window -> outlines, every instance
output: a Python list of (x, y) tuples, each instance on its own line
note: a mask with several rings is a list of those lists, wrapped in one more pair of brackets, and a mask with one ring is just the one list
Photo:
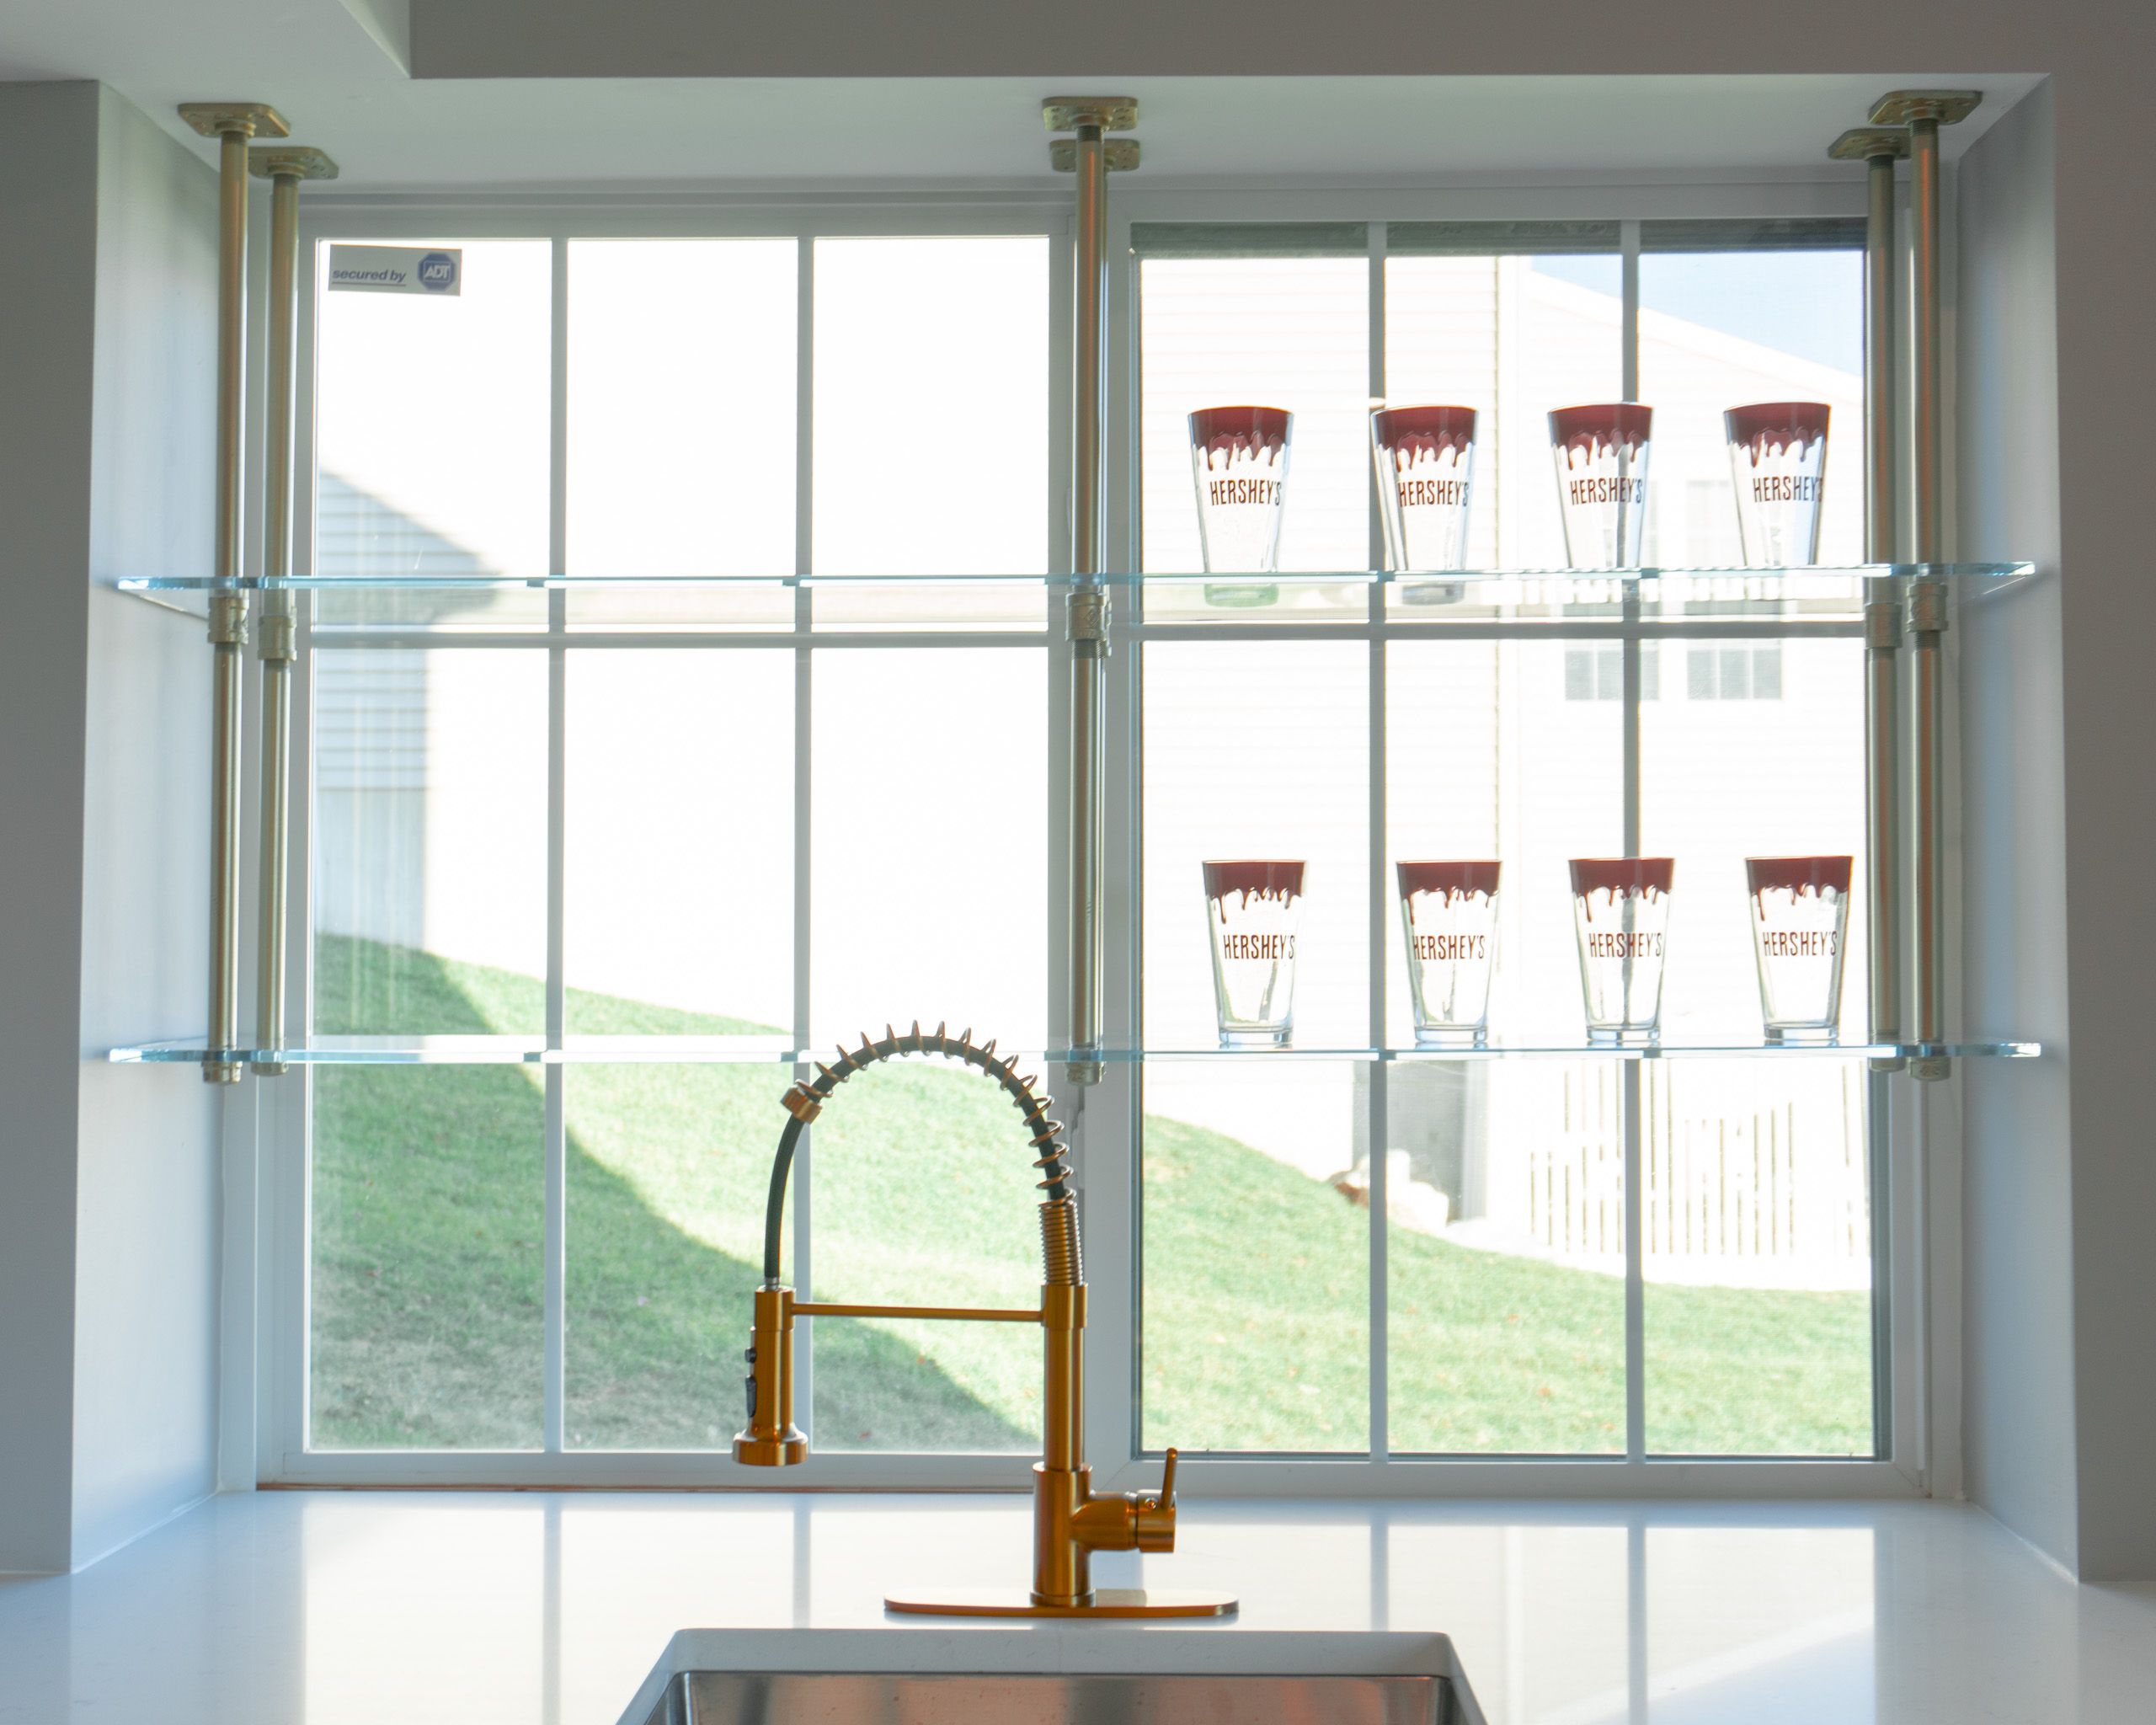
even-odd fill
[[(471, 1480), (729, 1481), (741, 1347), (782, 1090), (794, 1057), (919, 1015), (1042, 1049), (1059, 1033), (1060, 604), (1038, 585), (919, 585), (923, 575), (1032, 575), (1068, 566), (1065, 212), (1056, 206), (711, 235), (466, 238), (458, 300), (318, 295), (312, 558), (318, 571), (736, 574), (726, 590), (324, 595), (307, 628), (312, 1028), (427, 1052), (423, 1064), (322, 1067), (307, 1079), (306, 1184), (295, 1202), (283, 1477), (361, 1480)], [(1657, 407), (1648, 560), (1673, 566), (1740, 561), (1719, 412), (1738, 401), (1816, 396), (1835, 409), (1822, 561), (1854, 558), (1863, 467), (1850, 225), (1584, 221), (1207, 223), (1118, 187), (1114, 318), (1129, 339), (1129, 419), (1110, 428), (1116, 558), (1150, 574), (1200, 570), (1185, 416), (1233, 400), (1294, 409), (1294, 486), (1278, 574), (1261, 591), (1118, 590), (1111, 722), (1111, 1019), (1156, 1053), (1214, 1043), (1198, 862), (1218, 855), (1299, 855), (1310, 868), (1293, 1056), (1114, 1063), (1078, 1117), (1092, 1306), (1089, 1445), (1102, 1482), (1171, 1443), (1203, 1470), (1292, 1457), (1298, 1475), (1446, 1458), (1886, 1455), (1873, 1094), (1860, 1062), (1384, 1059), (1412, 1043), (1390, 864), (1416, 856), (1503, 858), (1497, 1013), (1509, 1040), (1571, 1047), (1579, 1031), (1565, 859), (1641, 851), (1681, 861), (1665, 1020), (1689, 1040), (1757, 1032), (1738, 879), (1748, 852), (1863, 848), (1856, 633), (1774, 637), (1775, 605), (1729, 638), (1594, 606), (1577, 634), (1502, 617), (1473, 638), (1426, 628), (1416, 590), (1304, 580), (1374, 561), (1368, 414), (1373, 402), (1449, 401), (1480, 414), (1470, 566), (1562, 566), (1547, 411), (1631, 394)], [(894, 1063), (857, 1078), (818, 1124), (794, 1181), (787, 1273), (825, 1299), (1022, 1306), (1035, 1292), (1032, 1174), (1000, 1102), (967, 1075)], [(821, 1483), (1011, 1483), (1038, 1441), (1038, 1343), (1022, 1327), (875, 1320), (805, 1326), (798, 1399)]]
[[(1756, 639), (1662, 642), (1607, 604), (1573, 609), (1620, 638), (1586, 644), (1522, 630), (1486, 644), (1417, 636), (1409, 606), (1383, 596), (1321, 639), (1287, 585), (1214, 617), (1149, 612), (1143, 636), (1144, 1012), (1149, 1047), (1203, 1042), (1209, 998), (1199, 964), (1199, 857), (1299, 856), (1307, 866), (1296, 991), (1298, 1058), (1233, 1066), (1147, 1065), (1142, 1083), (1141, 1434), (1148, 1448), (1423, 1455), (1875, 1454), (1870, 1161), (1862, 1065), (1422, 1060), (1327, 1064), (1324, 1051), (1408, 1042), (1389, 864), (1412, 857), (1502, 857), (1496, 1013), (1514, 1040), (1577, 1034), (1566, 858), (1633, 851), (1676, 853), (1683, 882), (1664, 1015), (1696, 1040), (1756, 1034), (1739, 878), (1745, 852), (1861, 848), (1856, 640), (1774, 640), (1765, 602)], [(1564, 563), (1544, 414), (1557, 406), (1636, 394), (1656, 408), (1648, 561), (1713, 567), (1742, 563), (1721, 410), (1751, 399), (1824, 398), (1838, 414), (1823, 558), (1850, 558), (1858, 421), (1860, 281), (1844, 223), (1760, 235), (1614, 224), (1137, 228), (1143, 540), (1148, 571), (1197, 567), (1182, 417), (1198, 406), (1255, 400), (1295, 409), (1284, 569), (1325, 568), (1368, 545), (1366, 404), (1446, 402), (1479, 414), (1470, 557), (1492, 565)], [(1804, 733), (1694, 722), (1687, 702), (1802, 703)], [(1683, 703), (1663, 701), (1662, 662), (1681, 654)], [(1372, 1213), (1381, 1146), (1387, 1213)]]
[[(785, 1048), (833, 1046), (906, 1007), (1038, 1048), (1046, 1034), (1048, 642), (1038, 593), (928, 630), (873, 588), (749, 585), (688, 595), (574, 591), (382, 615), (367, 595), (332, 595), (312, 628), (312, 1013), (316, 1033), (396, 1040), (510, 1034), (625, 1059), (325, 1069), (312, 1088), (306, 1446), (315, 1451), (710, 1451), (730, 1442), (738, 1409), (719, 1390), (754, 1281)], [(468, 241), (457, 300), (320, 296), (315, 554), (319, 569), (571, 575), (1043, 573), (1049, 553), (1048, 236), (1017, 233)], [(857, 1079), (796, 1187), (793, 1274), (827, 1296), (1022, 1305), (1037, 1276), (1023, 1223), (1033, 1177), (974, 1080), (892, 1067)], [(825, 1327), (825, 1374), (804, 1371), (803, 1410), (824, 1451), (1023, 1449), (1038, 1416), (1038, 1371), (1018, 1335), (878, 1322)], [(986, 731), (1025, 782), (990, 790), (975, 759), (935, 742)], [(669, 1038), (734, 1050), (739, 1060), (668, 1061)], [(550, 454), (550, 378), (559, 340), (559, 458)]]

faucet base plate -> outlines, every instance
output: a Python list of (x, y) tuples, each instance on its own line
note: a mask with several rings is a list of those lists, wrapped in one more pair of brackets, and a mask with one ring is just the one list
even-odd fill
[(1235, 1596), (1203, 1592), (1129, 1589), (1097, 1589), (1091, 1605), (1066, 1606), (1035, 1604), (1027, 1592), (1018, 1589), (963, 1589), (948, 1590), (935, 1599), (894, 1595), (885, 1598), (886, 1611), (912, 1615), (1012, 1617), (1118, 1619), (1221, 1616), (1235, 1613), (1239, 1606)]

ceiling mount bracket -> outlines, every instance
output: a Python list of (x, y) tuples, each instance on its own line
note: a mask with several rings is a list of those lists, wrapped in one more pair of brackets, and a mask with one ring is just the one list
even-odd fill
[(1901, 160), (1909, 154), (1909, 137), (1905, 127), (1878, 126), (1849, 129), (1840, 135), (1828, 148), (1830, 159), (1867, 161), (1883, 157)]
[(1931, 120), (1943, 126), (1958, 123), (1975, 109), (1982, 99), (1982, 91), (1963, 89), (1906, 89), (1889, 92), (1875, 103), (1869, 117), (1875, 126), (1902, 126), (1921, 120)]
[(1116, 96), (1055, 96), (1043, 99), (1042, 112), (1045, 129), (1051, 132), (1072, 132), (1086, 126), (1097, 127), (1103, 132), (1134, 130), (1139, 121), (1139, 103), (1136, 98)]
[(335, 162), (318, 147), (278, 144), (258, 146), (249, 152), (249, 170), (256, 177), (272, 179), (282, 176), (302, 180), (337, 179), (339, 171)]
[(184, 122), (197, 133), (206, 137), (214, 137), (235, 131), (248, 136), (284, 137), (289, 136), (289, 124), (270, 104), (250, 102), (192, 102), (178, 104), (178, 112)]

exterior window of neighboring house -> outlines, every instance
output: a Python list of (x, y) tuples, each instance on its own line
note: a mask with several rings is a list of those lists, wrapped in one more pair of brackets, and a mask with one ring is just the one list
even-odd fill
[(1689, 645), (1686, 649), (1688, 698), (1695, 701), (1780, 701), (1782, 697), (1782, 651), (1779, 644), (1741, 644), (1734, 645)]
[[(1621, 647), (1611, 644), (1586, 647), (1567, 646), (1564, 653), (1564, 697), (1568, 701), (1618, 701), (1623, 699), (1623, 654)], [(1644, 643), (1641, 653), (1641, 699), (1652, 702), (1660, 697), (1660, 647), (1658, 643)]]
[[(1037, 1051), (1057, 1046), (1064, 642), (1056, 596), (1036, 586), (926, 587), (872, 578), (1066, 569), (1067, 209), (960, 206), (873, 234), (819, 232), (813, 211), (736, 237), (467, 240), (459, 297), (320, 293), (311, 403), (312, 568), (322, 574), (727, 574), (760, 579), (688, 597), (644, 589), (323, 594), (309, 617), (307, 1003), (312, 1033), (423, 1050), (424, 1060), (311, 1067), (280, 1289), (282, 1477), (749, 1483), (727, 1456), (780, 1097), (798, 1057), (921, 1015)], [(1566, 859), (1639, 852), (1678, 858), (1664, 1036), (1757, 1042), (1742, 858), (1862, 848), (1860, 638), (1827, 633), (1710, 639), (1605, 605), (1572, 637), (1528, 618), (1456, 632), (1426, 627), (1432, 592), (1292, 579), (1369, 563), (1372, 398), (1477, 409), (1470, 568), (1562, 566), (1547, 412), (1634, 393), (1656, 408), (1647, 561), (1724, 569), (1740, 561), (1720, 414), (1743, 401), (1817, 398), (1833, 407), (1822, 561), (1854, 560), (1861, 515), (1860, 226), (1838, 221), (1190, 223), (1118, 192), (1114, 312), (1134, 393), (1109, 448), (1123, 571), (1200, 572), (1187, 417), (1201, 406), (1271, 402), (1296, 414), (1278, 587), (1227, 595), (1117, 589), (1107, 991), (1119, 1034), (1157, 1055), (1215, 1044), (1199, 862), (1225, 855), (1305, 859), (1294, 1058), (1116, 1060), (1081, 1105), (1096, 1466), (1104, 1481), (1161, 1448), (1381, 1471), (1396, 1457), (1880, 1457), (1874, 1146), (1862, 1060), (1415, 1059), (1391, 873), (1403, 857), (1500, 858), (1494, 1037), (1545, 1053), (1582, 1044)], [(817, 1122), (787, 1214), (787, 1274), (823, 1299), (1019, 1307), (1038, 1298), (1031, 1169), (1006, 1108), (968, 1074), (895, 1065), (857, 1077)], [(798, 1407), (823, 1483), (1021, 1483), (1040, 1420), (1038, 1338), (1023, 1326), (828, 1321), (803, 1327)]]

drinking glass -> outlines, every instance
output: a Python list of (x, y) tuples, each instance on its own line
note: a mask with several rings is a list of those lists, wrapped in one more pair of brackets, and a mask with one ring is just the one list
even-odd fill
[(1725, 423), (1743, 555), (1749, 567), (1794, 567), (1816, 563), (1820, 534), (1829, 405), (1815, 402), (1776, 402), (1734, 407), (1725, 411)]
[(1650, 1043), (1657, 1039), (1674, 860), (1668, 857), (1573, 858), (1570, 864), (1583, 1000), (1589, 1043)]
[(1837, 1034), (1853, 857), (1844, 855), (1746, 858), (1752, 927), (1765, 1036), (1769, 1043), (1833, 1042)]
[(1576, 569), (1638, 567), (1643, 542), (1652, 409), (1638, 403), (1615, 403), (1575, 406), (1550, 411), (1548, 417), (1569, 566)]
[[(1188, 414), (1194, 485), (1204, 567), (1207, 573), (1271, 573), (1276, 570), (1284, 510), (1284, 490), (1293, 430), (1293, 413), (1276, 408), (1244, 405), (1203, 409)], [(1279, 588), (1272, 583), (1209, 585), (1203, 589), (1207, 603), (1222, 606), (1263, 606), (1277, 601)]]
[(1389, 563), (1395, 571), (1452, 571), (1465, 568), (1476, 421), (1476, 409), (1460, 406), (1422, 405), (1375, 409), (1370, 416), (1373, 452)]
[(1491, 979), (1494, 969), (1500, 862), (1495, 860), (1396, 861), (1396, 869), (1417, 1043), (1425, 1046), (1480, 1045), (1486, 1039)]
[(1297, 859), (1207, 860), (1203, 863), (1219, 1037), (1223, 1047), (1284, 1046), (1291, 1035), (1296, 941), (1306, 862)]

